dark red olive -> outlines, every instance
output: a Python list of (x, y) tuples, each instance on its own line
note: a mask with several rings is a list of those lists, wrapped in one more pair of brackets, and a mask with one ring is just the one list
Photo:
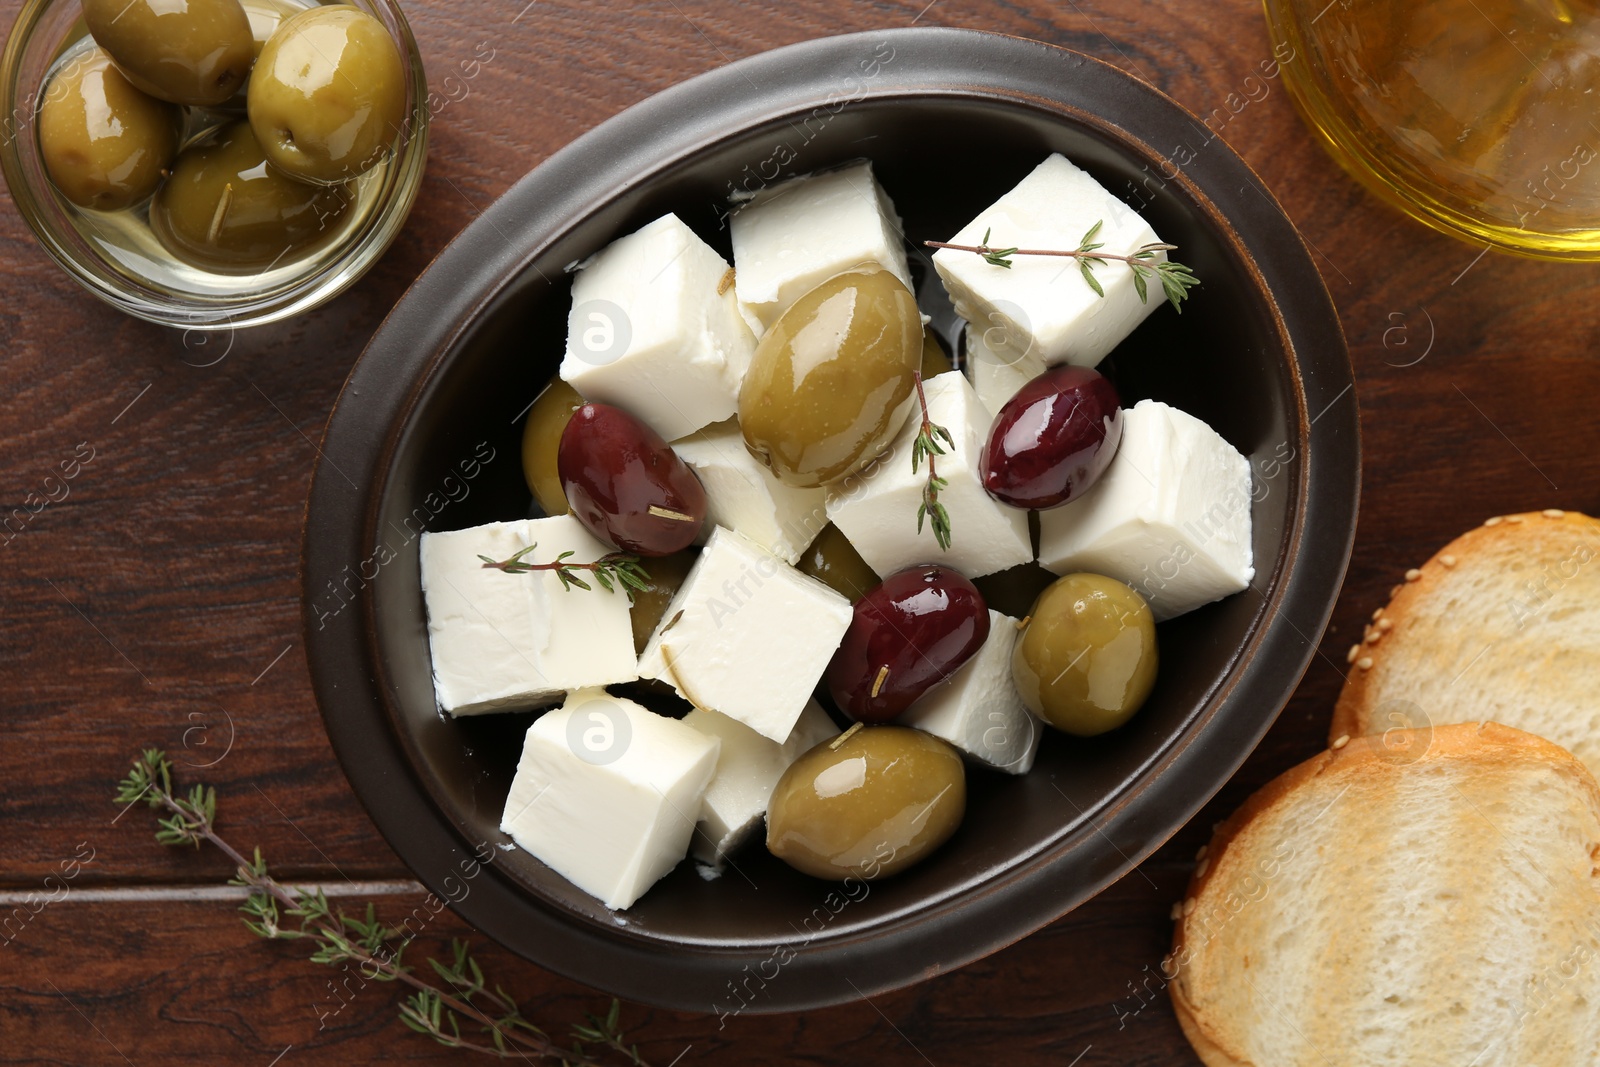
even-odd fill
[(701, 481), (654, 430), (619, 408), (591, 402), (576, 409), (562, 434), (557, 455), (558, 474), (573, 514), (597, 537), (624, 551), (657, 558), (692, 545), (703, 525), (708, 503)]
[(927, 690), (950, 675), (981, 647), (989, 635), (989, 613), (981, 594), (971, 581), (949, 568), (925, 564), (893, 574), (856, 602), (851, 623), (825, 674), (833, 700), (846, 715), (859, 722), (882, 723), (899, 715)]
[(1114, 457), (1123, 430), (1119, 395), (1110, 381), (1093, 369), (1064, 364), (1029, 381), (999, 412), (991, 429), (983, 459), (982, 479), (987, 492), (1002, 502), (1018, 508), (1049, 509), (1075, 499), (1095, 483)]

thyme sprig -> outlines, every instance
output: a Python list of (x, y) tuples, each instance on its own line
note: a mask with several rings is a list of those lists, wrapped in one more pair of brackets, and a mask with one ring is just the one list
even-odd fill
[(523, 559), (537, 547), (536, 543), (525, 547), (504, 561), (497, 561), (486, 555), (478, 554), (486, 569), (498, 569), (510, 574), (518, 574), (554, 570), (564, 589), (575, 587), (587, 590), (593, 588), (576, 572), (589, 571), (606, 592), (613, 592), (618, 585), (630, 591), (646, 589), (650, 577), (640, 564), (640, 556), (624, 553), (610, 553), (591, 563), (566, 563), (567, 559), (576, 553), (570, 550), (560, 553), (555, 560), (547, 563), (528, 563)]
[(1178, 246), (1165, 243), (1147, 244), (1127, 255), (1098, 252), (1105, 244), (1095, 240), (1103, 226), (1103, 220), (1098, 220), (1086, 233), (1075, 250), (1030, 249), (991, 246), (991, 231), (987, 229), (980, 245), (964, 245), (930, 241), (924, 243), (928, 247), (980, 254), (988, 264), (1009, 269), (1013, 266), (1012, 257), (1020, 255), (1077, 258), (1082, 278), (1098, 296), (1105, 297), (1104, 289), (1094, 273), (1094, 267), (1115, 261), (1126, 264), (1132, 272), (1136, 292), (1142, 302), (1148, 302), (1148, 281), (1153, 278), (1161, 284), (1165, 297), (1179, 313), (1190, 288), (1198, 285), (1200, 280), (1189, 266), (1172, 260), (1156, 261), (1157, 252), (1176, 250)]
[[(248, 859), (216, 832), (216, 790), (196, 784), (185, 795), (173, 787), (173, 765), (161, 750), (143, 750), (117, 788), (116, 802), (127, 809), (141, 802), (167, 813), (157, 821), (156, 841), (170, 846), (213, 844), (235, 864), (235, 875), (228, 884), (247, 888), (243, 923), (262, 939), (310, 942), (310, 962), (334, 966), (356, 964), (364, 978), (381, 982), (399, 982), (415, 990), (398, 1008), (402, 1023), (446, 1046), (494, 1056), (557, 1063), (565, 1067), (649, 1067), (635, 1046), (627, 1043), (620, 1024), (620, 1003), (614, 999), (605, 1018), (587, 1014), (584, 1023), (570, 1025), (571, 1048), (564, 1048), (522, 1015), (516, 1001), (498, 985), (491, 990), (467, 943), (453, 938), (451, 962), (427, 961), (446, 989), (425, 980), (401, 960), (411, 936), (399, 928), (381, 923), (370, 901), (361, 917), (333, 908), (322, 889), (287, 888), (272, 877), (258, 847)], [(473, 1039), (473, 1027), (488, 1041)]]
[(938, 497), (939, 492), (948, 487), (948, 481), (937, 475), (935, 457), (947, 454), (945, 446), (954, 447), (953, 437), (946, 427), (932, 423), (930, 416), (920, 370), (913, 377), (920, 410), (921, 424), (912, 448), (913, 474), (918, 473), (923, 460), (927, 460), (927, 476), (917, 514), (917, 531), (920, 536), (926, 518), (930, 521), (932, 532), (941, 550), (949, 550), (952, 540), (952, 525), (947, 509)]

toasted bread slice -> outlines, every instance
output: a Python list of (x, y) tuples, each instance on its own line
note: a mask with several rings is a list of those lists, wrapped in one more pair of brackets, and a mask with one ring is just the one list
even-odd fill
[(1578, 513), (1554, 510), (1496, 518), (1456, 539), (1395, 587), (1389, 604), (1377, 612), (1349, 654), (1350, 670), (1331, 723), (1330, 742), (1394, 729), (1457, 722), (1495, 721), (1540, 735), (1566, 747), (1600, 776), (1600, 521)]
[(1163, 964), (1178, 1020), (1207, 1067), (1593, 1067), (1600, 1059), (1600, 787), (1580, 762), (1548, 740), (1494, 724), (1454, 724), (1354, 740), (1292, 769), (1258, 791), (1220, 827), (1198, 864), (1176, 930), (1173, 954)]

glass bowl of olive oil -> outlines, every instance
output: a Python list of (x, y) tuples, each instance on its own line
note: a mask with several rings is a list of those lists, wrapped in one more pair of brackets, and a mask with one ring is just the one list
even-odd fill
[[(397, 236), (414, 203), (424, 171), (428, 137), (427, 83), (420, 54), (404, 15), (393, 0), (356, 0), (355, 6), (375, 17), (394, 40), (403, 66), (406, 118), (377, 163), (348, 182), (318, 192), (315, 205), (318, 232), (264, 261), (230, 266), (175, 255), (151, 227), (152, 196), (119, 211), (94, 210), (71, 202), (51, 182), (41, 148), (39, 114), (54, 79), (94, 47), (78, 0), (27, 0), (0, 55), (0, 167), (14, 202), (46, 252), (83, 287), (131, 316), (187, 330), (220, 330), (265, 324), (321, 306), (349, 287), (372, 266)], [(184, 108), (179, 144), (183, 149), (215, 143), (244, 119), (241, 96), (215, 108)], [(253, 27), (317, 6), (316, 0), (242, 0)]]
[(1283, 65), (1287, 85), (1314, 133), (1337, 161), (1373, 191), (1419, 221), (1463, 239), (1534, 257), (1600, 260), (1600, 125), (1593, 117), (1600, 86), (1600, 9), (1577, 0), (1265, 0), (1268, 23), (1280, 54), (1293, 54)]

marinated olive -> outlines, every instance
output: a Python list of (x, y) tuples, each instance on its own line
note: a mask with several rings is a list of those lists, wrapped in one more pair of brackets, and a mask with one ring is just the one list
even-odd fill
[(653, 557), (664, 556), (688, 547), (700, 532), (707, 512), (707, 498), (699, 478), (652, 429), (619, 408), (601, 404), (583, 404), (572, 415), (560, 439), (557, 463), (563, 488), (573, 513), (593, 534), (625, 551)]
[(180, 154), (171, 176), (152, 201), (150, 223), (158, 239), (174, 255), (197, 266), (221, 273), (248, 273), (290, 261), (314, 249), (331, 236), (353, 201), (348, 189), (312, 186), (289, 179), (268, 164), (247, 122), (239, 121), (227, 127), (212, 141), (189, 147)]
[(103, 49), (96, 47), (67, 62), (50, 81), (39, 115), (40, 152), (49, 178), (62, 195), (78, 206), (101, 210), (118, 210), (140, 202), (155, 191), (177, 153), (181, 120), (180, 110), (137, 89), (120, 72)]
[(199, 106), (215, 106), (225, 103), (244, 83), (256, 54), (249, 20), (239, 0), (186, 0), (176, 3), (165, 0), (82, 0), (83, 16), (92, 36), (111, 56), (134, 85), (152, 95), (172, 103)]
[(922, 354), (922, 327), (914, 297), (902, 282), (885, 269), (865, 269), (838, 274), (807, 293), (786, 310), (761, 339), (742, 385), (739, 400), (739, 419), (747, 447), (781, 482), (798, 487), (814, 487), (834, 482), (858, 470), (884, 450), (905, 422), (913, 406), (913, 379)]
[(982, 481), (989, 494), (1002, 502), (1018, 508), (1049, 509), (1075, 499), (1095, 483), (1113, 459), (1122, 434), (1122, 413), (1117, 391), (1108, 379), (1091, 368), (1066, 365), (1050, 369), (1024, 385), (1000, 410), (991, 428), (982, 462)]
[(1046, 722), (1072, 735), (1092, 736), (1121, 726), (1141, 707), (1155, 683), (1158, 659), (1155, 623), (1148, 605), (1129, 585), (1101, 575), (1079, 573), (1061, 577), (1038, 598), (1013, 654), (1012, 668), (1015, 685), (1024, 703)]
[(698, 552), (685, 550), (650, 560), (644, 568), (648, 576), (644, 583), (644, 588), (630, 590), (632, 598), (630, 613), (635, 651), (640, 654), (664, 615), (668, 606), (686, 578), (698, 556)]
[(248, 116), (270, 161), (293, 177), (309, 182), (334, 183), (353, 178), (374, 165), (400, 134), (406, 111), (406, 71), (392, 36), (375, 16), (343, 4), (311, 8), (284, 21), (262, 49), (248, 92)]
[(853, 618), (827, 669), (826, 678), (833, 700), (846, 715), (859, 722), (884, 722), (900, 714), (927, 690), (950, 675), (982, 646), (991, 628), (988, 612), (982, 596), (970, 580), (948, 568), (927, 564), (892, 574), (855, 604)]
[(928, 327), (924, 327), (920, 372), (924, 380), (954, 370), (953, 362), (935, 333)]
[(866, 593), (879, 584), (880, 578), (866, 563), (841, 531), (830, 522), (823, 527), (811, 544), (805, 549), (796, 565), (802, 572), (818, 579), (854, 602), (860, 600)]
[(767, 847), (773, 854), (801, 872), (821, 878), (870, 880), (894, 874), (921, 860), (949, 838), (959, 826), (965, 810), (966, 788), (962, 759), (952, 746), (922, 731), (902, 727), (857, 725), (842, 735), (819, 744), (791, 764), (772, 791), (767, 812)]
[(557, 456), (562, 435), (572, 415), (585, 401), (568, 383), (556, 377), (539, 393), (528, 413), (522, 441), (522, 460), (524, 477), (538, 505), (546, 515), (557, 516), (567, 514), (569, 506), (558, 471)]

